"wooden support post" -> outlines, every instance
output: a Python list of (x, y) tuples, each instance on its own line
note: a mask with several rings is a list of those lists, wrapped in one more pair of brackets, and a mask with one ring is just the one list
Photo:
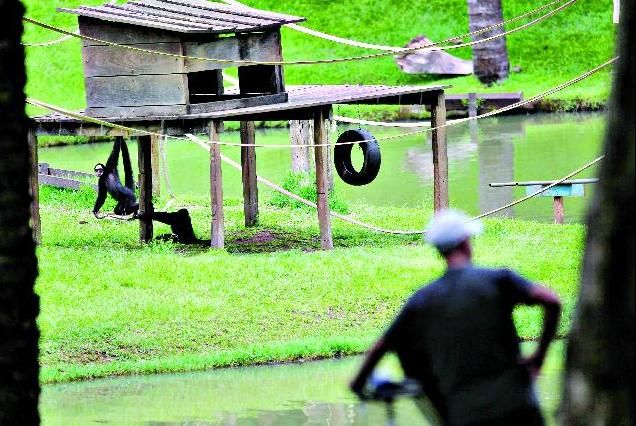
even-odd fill
[(478, 108), (477, 97), (476, 93), (472, 92), (468, 94), (468, 116), (471, 117), (476, 117), (478, 113)]
[[(223, 199), (221, 156), (220, 145), (212, 143), (210, 147), (210, 187), (212, 216), (211, 231), (211, 247), (216, 248), (224, 248), (224, 222)], [(209, 123), (209, 137), (211, 142), (218, 142), (220, 139), (219, 135), (220, 131), (221, 121), (214, 120)]]
[(41, 242), (41, 223), (39, 207), (39, 184), (38, 175), (39, 171), (38, 162), (38, 141), (37, 137), (32, 129), (29, 129), (28, 134), (28, 145), (30, 156), (30, 169), (29, 182), (30, 194), (32, 199), (31, 204), (31, 216), (32, 236), (35, 243), (39, 245)]
[[(258, 199), (257, 173), (256, 168), (256, 151), (255, 147), (250, 147), (242, 146), (241, 151), (242, 177), (243, 189), (245, 227), (251, 227), (257, 225), (259, 212)], [(243, 121), (240, 123), (241, 135), (241, 144), (255, 144), (255, 127), (253, 121)]]
[(150, 242), (153, 237), (153, 226), (152, 215), (154, 211), (152, 200), (153, 177), (152, 168), (151, 141), (151, 136), (139, 136), (138, 141), (138, 160), (139, 176), (138, 180), (140, 193), (139, 202), (139, 212), (143, 218), (139, 220), (140, 226), (140, 242)]
[(151, 152), (152, 174), (152, 191), (153, 195), (158, 196), (160, 195), (161, 178), (160, 171), (160, 136), (151, 135)]
[[(290, 139), (292, 145), (311, 145), (313, 141), (313, 122), (310, 120), (292, 120), (289, 122), (290, 126)], [(308, 148), (293, 148), (291, 153), (292, 171), (296, 173), (309, 173), (312, 167), (311, 160), (310, 149)]]
[[(329, 189), (328, 188), (328, 146), (317, 146), (314, 151), (315, 153), (316, 177), (317, 193), (318, 217), (320, 229), (321, 243), (321, 247), (326, 250), (333, 248), (333, 242), (331, 226), (330, 210), (328, 200)], [(314, 114), (314, 140), (315, 144), (323, 144), (328, 142), (328, 120), (331, 113), (331, 106), (327, 106), (316, 110)]]
[(438, 211), (449, 207), (448, 184), (448, 165), (447, 150), (446, 127), (440, 127), (446, 125), (446, 117), (445, 96), (443, 91), (438, 91), (431, 106), (432, 144), (432, 148), (434, 172), (434, 210)]
[(562, 196), (555, 196), (553, 198), (554, 214), (554, 218), (555, 224), (563, 224), (564, 222), (564, 197)]

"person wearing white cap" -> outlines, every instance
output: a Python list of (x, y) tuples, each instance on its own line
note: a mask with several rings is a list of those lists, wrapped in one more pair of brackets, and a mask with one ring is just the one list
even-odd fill
[[(453, 425), (543, 425), (543, 420), (534, 390), (533, 382), (541, 367), (549, 346), (556, 332), (561, 306), (558, 296), (546, 288), (530, 282), (510, 270), (480, 268), (473, 265), (471, 238), (480, 234), (483, 228), (480, 221), (471, 221), (464, 213), (448, 209), (436, 214), (425, 231), (424, 239), (437, 248), (447, 265), (447, 269), (441, 277), (417, 291), (407, 302), (395, 320), (370, 350), (358, 373), (350, 385), (351, 390), (362, 397), (369, 378), (380, 359), (389, 351), (395, 352), (407, 377), (418, 381), (444, 424)], [(539, 305), (544, 308), (544, 326), (538, 347), (532, 355), (526, 358), (520, 357), (519, 340), (512, 318), (512, 311), (517, 304)]]

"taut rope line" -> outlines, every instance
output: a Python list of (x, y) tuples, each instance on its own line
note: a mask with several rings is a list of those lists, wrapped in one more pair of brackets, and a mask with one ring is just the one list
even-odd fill
[[(287, 24), (286, 27), (309, 35), (338, 43), (361, 48), (385, 51), (389, 51), (400, 54), (409, 49), (401, 47), (382, 45), (357, 41), (336, 36), (315, 30), (296, 24)], [(540, 11), (562, 2), (566, 0), (554, 0), (535, 9), (514, 17), (510, 19), (475, 31), (453, 37), (427, 45), (426, 47), (431, 47), (436, 46), (453, 41), (462, 39), (484, 33), (534, 14)], [(247, 9), (253, 9), (249, 6), (234, 0), (221, 0), (230, 5), (243, 7)]]
[[(389, 56), (393, 56), (396, 52), (383, 52), (374, 54), (316, 60), (274, 61), (259, 61), (237, 60), (188, 56), (140, 48), (132, 46), (115, 43), (80, 34), (76, 34), (65, 30), (24, 16), (23, 20), (46, 29), (74, 37), (128, 50), (136, 51), (144, 53), (183, 59), (242, 65), (303, 65), (330, 64), (372, 59)], [(432, 47), (428, 46), (409, 49), (399, 52), (402, 54), (417, 52), (436, 50), (451, 50), (475, 45), (488, 42), (525, 29), (539, 23), (572, 5), (579, 0), (570, 0), (557, 8), (529, 22), (518, 27), (493, 36), (478, 40), (449, 46), (438, 46)]]
[[(468, 117), (449, 121), (442, 125), (411, 132), (379, 138), (376, 138), (377, 141), (386, 141), (410, 136), (444, 128), (461, 123), (493, 116), (519, 107), (536, 101), (566, 88), (577, 83), (610, 65), (619, 58), (615, 57), (606, 62), (584, 73), (577, 77), (523, 101), (482, 114), (475, 117)], [(26, 102), (34, 106), (46, 109), (75, 119), (125, 131), (128, 134), (137, 133), (179, 140), (183, 140), (183, 137), (163, 135), (153, 132), (140, 130), (87, 116), (31, 98), (27, 98)], [(209, 141), (208, 144), (215, 144), (223, 146), (246, 147), (273, 148), (306, 149), (304, 148), (331, 146), (330, 143), (304, 145), (282, 144), (251, 144), (233, 143), (217, 141)], [(357, 144), (371, 141), (352, 141), (350, 142), (344, 142), (341, 144)]]
[[(51, 40), (52, 41), (33, 43), (22, 43), (23, 46), (28, 47), (46, 47), (62, 43), (73, 38), (73, 36), (71, 35), (66, 35), (57, 39)], [(79, 34), (79, 29), (73, 32), (75, 34)]]

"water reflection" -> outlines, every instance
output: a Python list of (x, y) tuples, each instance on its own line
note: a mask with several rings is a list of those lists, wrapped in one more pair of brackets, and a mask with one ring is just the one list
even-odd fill
[[(514, 198), (514, 187), (490, 188), (488, 184), (499, 181), (513, 181), (515, 176), (514, 167), (514, 145), (516, 141), (525, 138), (525, 121), (519, 120), (517, 121), (508, 121), (498, 124), (497, 129), (491, 129), (492, 123), (487, 121), (481, 124), (483, 135), (479, 144), (479, 207), (480, 213), (488, 212), (512, 202)], [(471, 140), (478, 142), (480, 130), (477, 122), (470, 122)], [(513, 208), (500, 211), (496, 216), (505, 217), (514, 217)]]
[[(302, 425), (384, 425), (386, 420), (385, 408), (377, 404), (360, 404), (348, 391), (346, 385), (360, 363), (359, 357), (308, 363), (218, 370), (205, 372), (112, 378), (85, 382), (43, 386), (40, 407), (42, 425), (80, 425), (101, 424), (124, 425), (272, 425), (293, 426)], [(538, 384), (540, 398), (546, 412), (553, 412), (559, 399), (559, 383), (563, 352), (563, 343), (558, 343), (548, 356), (543, 374)], [(401, 400), (396, 405), (397, 425), (425, 425), (429, 423), (411, 400)], [(390, 358), (380, 367), (388, 371), (396, 372), (396, 361)]]

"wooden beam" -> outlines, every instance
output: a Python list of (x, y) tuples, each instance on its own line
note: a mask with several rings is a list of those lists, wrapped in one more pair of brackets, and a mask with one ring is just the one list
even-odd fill
[[(211, 231), (211, 247), (216, 248), (224, 248), (224, 222), (223, 199), (222, 176), (222, 162), (220, 148), (220, 144), (211, 144), (210, 149), (210, 187), (212, 216)], [(215, 142), (220, 140), (219, 134), (221, 125), (221, 121), (217, 120), (212, 120), (209, 125), (209, 137), (211, 142)]]
[[(320, 229), (321, 245), (323, 249), (328, 250), (333, 248), (333, 239), (332, 234), (329, 203), (328, 202), (329, 189), (328, 176), (328, 146), (315, 146), (315, 152), (316, 179), (317, 193), (318, 217)], [(314, 140), (315, 144), (323, 144), (328, 142), (328, 121), (331, 114), (331, 106), (316, 109), (314, 116)]]
[[(247, 147), (243, 146), (241, 150), (242, 176), (244, 205), (245, 227), (251, 227), (257, 225), (259, 212), (258, 199), (257, 173), (256, 168), (256, 151), (255, 147)], [(253, 121), (243, 121), (240, 123), (241, 141), (242, 144), (255, 144), (255, 126)]]
[(28, 134), (28, 145), (30, 156), (30, 169), (29, 182), (30, 194), (32, 199), (31, 204), (31, 218), (32, 234), (34, 242), (39, 245), (41, 242), (41, 221), (39, 209), (39, 184), (38, 175), (39, 171), (38, 162), (38, 139), (33, 129), (29, 129)]
[(434, 210), (438, 211), (449, 207), (448, 184), (448, 167), (446, 127), (438, 128), (446, 124), (446, 115), (445, 96), (443, 91), (438, 91), (434, 101), (431, 105), (432, 147), (434, 174)]
[(160, 196), (161, 179), (160, 170), (161, 165), (160, 162), (160, 137), (155, 135), (151, 135), (151, 142), (150, 146), (151, 152), (152, 178), (152, 192), (154, 196)]
[(154, 211), (152, 200), (152, 187), (153, 183), (151, 145), (151, 136), (140, 136), (138, 139), (138, 157), (139, 177), (138, 179), (140, 192), (139, 203), (139, 213), (144, 217), (139, 220), (140, 226), (140, 242), (150, 242), (153, 237), (153, 228), (152, 215)]
[(75, 190), (79, 190), (82, 186), (82, 182), (66, 178), (49, 175), (44, 174), (40, 174), (38, 177), (38, 181), (40, 185), (47, 185), (62, 188)]

